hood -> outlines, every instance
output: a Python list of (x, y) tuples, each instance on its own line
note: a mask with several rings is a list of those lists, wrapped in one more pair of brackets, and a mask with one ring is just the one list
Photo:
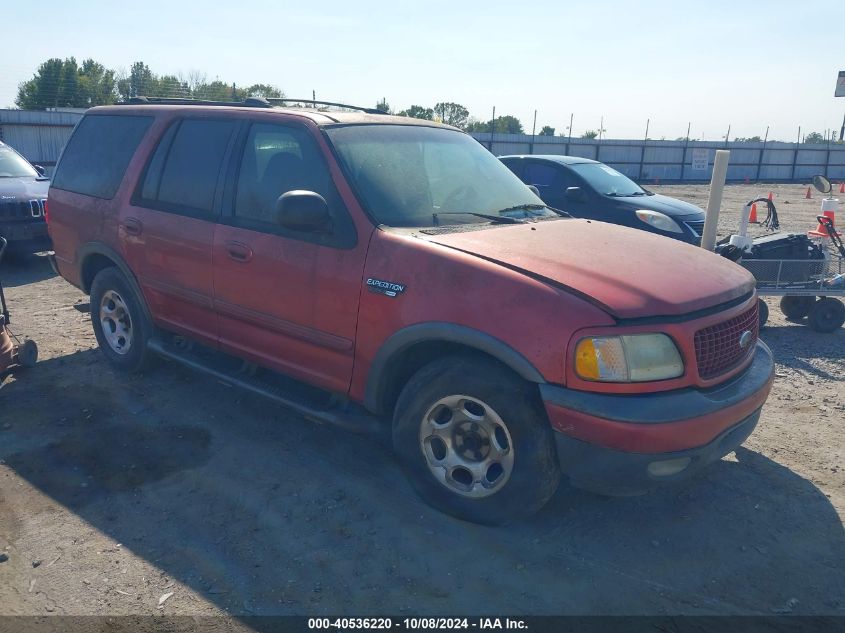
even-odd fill
[(623, 203), (627, 207), (638, 209), (643, 209), (657, 211), (669, 216), (676, 217), (683, 217), (686, 219), (694, 219), (689, 216), (700, 216), (700, 220), (704, 221), (704, 210), (692, 204), (670, 197), (658, 194), (651, 195), (619, 198), (612, 198), (614, 201)]
[(738, 298), (753, 290), (755, 282), (751, 274), (725, 258), (684, 243), (634, 229), (594, 221), (575, 219), (556, 220), (426, 236), (427, 240), (489, 260), (588, 298), (617, 318), (632, 318), (681, 315), (709, 308)]
[(40, 179), (33, 177), (0, 177), (0, 203), (19, 201), (27, 201), (33, 199), (46, 198), (50, 182), (46, 179)]

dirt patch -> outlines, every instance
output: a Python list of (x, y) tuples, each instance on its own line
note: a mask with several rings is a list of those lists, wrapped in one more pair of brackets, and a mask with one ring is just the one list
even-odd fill
[[(0, 614), (125, 614), (236, 615), (354, 613), (774, 614), (779, 613), (845, 615), (845, 442), (845, 330), (824, 336), (782, 318), (773, 301), (771, 323), (762, 333), (776, 356), (778, 376), (760, 424), (745, 446), (690, 482), (632, 499), (607, 499), (562, 486), (547, 507), (526, 523), (497, 529), (462, 523), (431, 510), (414, 496), (384, 444), (314, 424), (266, 402), (165, 363), (144, 375), (128, 377), (110, 370), (95, 345), (83, 294), (52, 275), (41, 258), (3, 268), (16, 332), (38, 339), (42, 359), (35, 369), (12, 376), (0, 391), (0, 549), (9, 559), (0, 564)], [(805, 230), (813, 209), (797, 213), (802, 188), (777, 186), (776, 196), (796, 200), (781, 217), (782, 224)], [(761, 188), (728, 186), (726, 200), (744, 201)], [(707, 187), (686, 188), (683, 197), (700, 203)]]

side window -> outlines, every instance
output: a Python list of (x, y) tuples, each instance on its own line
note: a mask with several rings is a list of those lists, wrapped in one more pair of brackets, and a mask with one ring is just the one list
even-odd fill
[(539, 188), (556, 186), (559, 181), (559, 170), (557, 167), (537, 162), (528, 162), (525, 167), (524, 173), (522, 180), (528, 184), (534, 185)]
[(63, 152), (51, 185), (56, 188), (104, 199), (112, 199), (119, 188), (128, 164), (153, 121), (153, 117), (125, 115), (88, 115), (81, 120)]
[(514, 159), (502, 161), (508, 168), (512, 172), (517, 176), (524, 180), (523, 174), (522, 173), (524, 160), (520, 159)]
[(163, 136), (149, 165), (141, 189), (141, 199), (178, 212), (208, 214), (212, 212), (217, 184), (229, 142), (236, 125), (235, 121), (196, 119), (185, 119), (169, 128)]
[[(245, 228), (261, 231), (288, 234), (293, 237), (341, 246), (354, 246), (354, 228), (339, 194), (336, 190), (319, 147), (306, 130), (282, 125), (259, 123), (253, 123), (247, 135), (238, 172), (235, 200), (234, 223)], [(327, 201), (334, 225), (333, 235), (297, 234), (282, 229), (276, 218), (276, 202), (281, 195), (291, 190), (304, 190), (317, 192)]]

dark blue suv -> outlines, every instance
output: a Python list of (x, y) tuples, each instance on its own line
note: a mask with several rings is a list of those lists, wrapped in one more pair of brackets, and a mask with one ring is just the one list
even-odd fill
[(704, 210), (691, 204), (645, 190), (623, 174), (600, 162), (578, 157), (551, 155), (513, 155), (500, 157), (501, 161), (525, 183), (536, 187), (542, 200), (551, 207), (565, 211), (575, 217), (592, 219), (639, 229), (699, 245), (704, 223)]

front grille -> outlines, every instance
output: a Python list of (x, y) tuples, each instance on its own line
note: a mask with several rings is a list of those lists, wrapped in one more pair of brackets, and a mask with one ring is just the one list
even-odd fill
[(685, 223), (689, 228), (695, 232), (698, 237), (702, 236), (704, 227), (704, 221), (689, 221)]
[[(704, 379), (712, 379), (732, 369), (741, 363), (747, 356), (753, 352), (759, 333), (759, 323), (758, 306), (756, 302), (751, 308), (742, 314), (718, 324), (700, 330), (695, 334), (694, 342), (699, 375)], [(740, 339), (745, 331), (750, 331), (751, 335), (745, 346), (740, 346)]]
[(0, 200), (0, 220), (43, 220), (45, 200), (41, 199), (32, 199), (34, 200), (14, 201), (4, 201)]

